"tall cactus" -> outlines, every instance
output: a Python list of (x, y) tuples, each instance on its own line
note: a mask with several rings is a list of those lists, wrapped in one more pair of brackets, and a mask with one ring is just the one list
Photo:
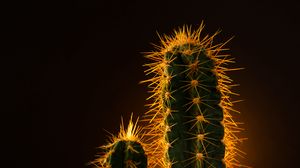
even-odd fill
[(155, 157), (149, 157), (150, 167), (160, 166), (161, 167), (184, 168), (182, 167), (212, 168), (233, 167), (241, 164), (236, 160), (236, 156), (239, 152), (235, 145), (241, 140), (236, 137), (235, 132), (239, 131), (238, 125), (232, 119), (231, 111), (233, 111), (229, 95), (234, 93), (230, 91), (232, 80), (224, 72), (234, 70), (223, 66), (234, 61), (227, 55), (222, 55), (219, 53), (225, 50), (224, 46), (227, 42), (214, 45), (213, 40), (218, 32), (211, 36), (200, 36), (205, 25), (201, 24), (199, 29), (193, 32), (190, 27), (185, 26), (177, 31), (174, 36), (168, 36), (160, 37), (162, 46), (156, 46), (158, 50), (153, 52), (147, 53), (146, 57), (154, 61), (154, 62), (145, 65), (150, 68), (146, 71), (146, 75), (155, 74), (151, 78), (142, 82), (150, 82), (149, 87), (152, 88), (152, 95), (148, 98), (154, 100), (150, 105), (150, 109), (146, 114), (149, 124), (147, 134), (152, 147), (149, 153)]
[(141, 140), (140, 131), (141, 131), (139, 127), (137, 127), (137, 123), (133, 124), (132, 120), (132, 116), (127, 129), (126, 131), (123, 123), (123, 119), (120, 128), (120, 132), (118, 136), (116, 138), (115, 136), (111, 137), (111, 142), (107, 145), (103, 146), (102, 148), (105, 152), (105, 154), (100, 156), (101, 157), (92, 162), (92, 164), (96, 165), (97, 167), (106, 168), (146, 168), (147, 166), (147, 159)]

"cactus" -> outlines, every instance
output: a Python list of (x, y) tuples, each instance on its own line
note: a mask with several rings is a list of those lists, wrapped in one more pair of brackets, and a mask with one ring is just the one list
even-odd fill
[(106, 153), (91, 163), (98, 167), (109, 168), (147, 168), (147, 158), (145, 154), (141, 140), (140, 132), (141, 130), (137, 125), (137, 121), (134, 125), (132, 121), (132, 115), (127, 129), (126, 131), (124, 127), (123, 119), (120, 128), (120, 133), (116, 138), (115, 136), (111, 137), (111, 142), (107, 145), (103, 146), (102, 148)]
[(201, 33), (204, 27), (203, 22), (197, 30), (192, 31), (191, 27), (185, 26), (176, 30), (174, 36), (159, 36), (162, 45), (156, 45), (157, 50), (146, 53), (146, 57), (153, 61), (145, 66), (150, 67), (145, 71), (146, 75), (153, 75), (148, 79), (140, 83), (148, 82), (152, 95), (147, 99), (152, 101), (147, 106), (151, 107), (144, 115), (145, 124), (142, 134), (140, 128), (130, 120), (127, 130), (125, 130), (122, 121), (121, 130), (117, 137), (113, 136), (110, 143), (102, 148), (107, 152), (94, 162), (98, 167), (111, 168), (186, 168), (223, 168), (246, 167), (239, 162), (238, 157), (243, 153), (238, 148), (238, 144), (244, 139), (238, 138), (237, 133), (241, 131), (239, 124), (233, 120), (232, 112), (238, 112), (232, 108), (234, 102), (231, 101), (231, 95), (239, 95), (231, 91), (233, 81), (225, 74), (228, 71), (238, 70), (239, 68), (232, 69), (226, 68), (227, 64), (234, 62), (230, 55), (221, 54), (228, 49), (223, 47), (230, 39), (224, 43), (213, 44), (213, 40), (219, 31), (211, 36), (207, 35), (202, 37)]
[(235, 145), (241, 141), (235, 134), (240, 130), (237, 123), (232, 120), (232, 103), (229, 96), (236, 93), (230, 91), (232, 80), (224, 73), (235, 69), (229, 69), (223, 66), (234, 61), (227, 55), (221, 55), (220, 52), (227, 50), (224, 46), (227, 42), (214, 45), (213, 40), (219, 31), (211, 36), (200, 36), (204, 26), (202, 22), (199, 29), (193, 32), (191, 31), (191, 27), (185, 26), (176, 31), (174, 36), (168, 36), (160, 37), (162, 46), (156, 46), (157, 50), (146, 54), (146, 57), (154, 62), (145, 65), (150, 68), (145, 71), (147, 75), (154, 74), (151, 78), (142, 82), (150, 82), (149, 87), (151, 88), (152, 95), (147, 99), (154, 99), (149, 105), (150, 109), (146, 114), (148, 125), (148, 131), (147, 136), (152, 146), (148, 153), (154, 157), (149, 158), (149, 163), (150, 167), (179, 168), (187, 167), (208, 168), (213, 168), (232, 167), (242, 165), (237, 161), (236, 157), (240, 152)]

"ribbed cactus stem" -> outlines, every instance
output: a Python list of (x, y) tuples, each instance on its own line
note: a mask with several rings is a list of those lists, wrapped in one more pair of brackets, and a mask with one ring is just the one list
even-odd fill
[(235, 111), (232, 107), (232, 103), (229, 95), (236, 94), (231, 91), (232, 80), (226, 74), (227, 71), (238, 70), (226, 68), (226, 65), (233, 62), (229, 55), (221, 54), (226, 49), (224, 46), (227, 42), (218, 44), (213, 44), (213, 39), (220, 32), (217, 32), (211, 36), (202, 36), (201, 33), (204, 27), (202, 23), (198, 30), (192, 31), (190, 27), (185, 26), (175, 31), (174, 36), (160, 36), (161, 41), (161, 45), (156, 45), (157, 50), (152, 52), (147, 53), (146, 57), (154, 62), (145, 65), (150, 68), (145, 71), (146, 75), (153, 74), (151, 78), (142, 82), (150, 82), (149, 86), (153, 94), (148, 98), (154, 100), (149, 104), (150, 109), (146, 114), (149, 130), (147, 134), (149, 141), (152, 145), (152, 150), (148, 152), (155, 157), (149, 157), (149, 164), (151, 167), (176, 168), (219, 168), (225, 167), (230, 168), (241, 165), (236, 158), (240, 152), (236, 145), (242, 140), (235, 135), (240, 129), (232, 117), (231, 112)]
[(170, 51), (166, 52), (164, 60), (169, 63), (165, 66), (164, 75), (170, 78), (170, 81), (166, 83), (163, 88), (163, 108), (166, 115), (165, 124), (168, 129), (165, 135), (166, 140), (170, 145), (167, 153), (167, 157), (173, 164), (174, 168), (190, 167), (194, 168), (213, 167), (225, 167), (224, 162), (222, 162), (225, 152), (222, 140), (224, 136), (224, 128), (221, 123), (223, 119), (223, 111), (219, 104), (221, 100), (221, 94), (217, 87), (218, 81), (215, 71), (215, 62), (207, 54), (205, 49), (198, 45), (186, 43), (178, 46), (174, 46)]

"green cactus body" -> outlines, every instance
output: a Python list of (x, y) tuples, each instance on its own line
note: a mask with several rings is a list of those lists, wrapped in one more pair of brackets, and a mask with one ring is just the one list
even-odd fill
[(147, 166), (147, 158), (145, 154), (144, 150), (140, 143), (139, 143), (135, 141), (128, 141), (122, 140), (117, 142), (112, 146), (112, 150), (108, 158), (108, 164), (109, 164), (111, 168), (146, 168)]
[(146, 114), (148, 125), (145, 129), (148, 129), (147, 137), (152, 145), (151, 150), (147, 149), (152, 157), (148, 159), (150, 167), (177, 168), (220, 168), (224, 167), (231, 168), (242, 165), (238, 162), (237, 157), (240, 153), (237, 144), (241, 141), (236, 134), (240, 129), (230, 113), (236, 110), (233, 110), (230, 96), (235, 93), (231, 92), (232, 80), (226, 75), (226, 71), (239, 70), (226, 68), (226, 65), (233, 62), (229, 55), (219, 54), (227, 49), (223, 47), (228, 42), (217, 44), (213, 44), (213, 39), (220, 32), (217, 32), (211, 36), (202, 36), (201, 33), (204, 27), (203, 23), (197, 30), (191, 32), (191, 27), (185, 26), (175, 31), (174, 36), (160, 36), (161, 41), (161, 45), (156, 45), (157, 50), (152, 52), (147, 53), (146, 57), (154, 62), (145, 65), (150, 68), (145, 71), (146, 75), (153, 74), (151, 78), (142, 82), (150, 82), (149, 86), (153, 94), (148, 98), (153, 101), (149, 104), (150, 109)]
[(216, 167), (220, 168), (225, 166), (223, 160), (225, 152), (225, 147), (222, 141), (224, 134), (224, 128), (221, 123), (223, 119), (223, 111), (219, 104), (221, 100), (221, 94), (217, 87), (218, 81), (215, 71), (215, 62), (207, 54), (205, 50), (200, 46), (187, 43), (179, 46), (174, 46), (173, 49), (165, 54), (165, 59), (168, 64), (165, 68), (165, 76), (171, 77), (170, 81), (164, 85), (162, 90), (163, 96), (163, 109), (165, 109), (165, 113), (168, 111), (174, 111), (166, 114), (165, 122), (167, 129), (165, 139), (170, 145), (167, 154), (167, 158), (173, 163), (172, 167), (176, 168), (189, 167), (196, 168)]

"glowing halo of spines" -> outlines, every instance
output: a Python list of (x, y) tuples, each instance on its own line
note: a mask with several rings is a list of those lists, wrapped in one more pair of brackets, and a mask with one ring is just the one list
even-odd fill
[(149, 155), (149, 167), (173, 167), (171, 168), (192, 167), (202, 168), (211, 167), (225, 167), (229, 168), (238, 167), (246, 167), (239, 163), (237, 158), (242, 152), (237, 148), (242, 139), (238, 138), (237, 133), (241, 130), (238, 123), (233, 121), (232, 112), (237, 112), (232, 107), (230, 96), (237, 93), (231, 92), (232, 81), (226, 74), (227, 71), (238, 70), (238, 68), (234, 69), (226, 68), (227, 64), (234, 62), (232, 56), (220, 54), (228, 49), (223, 47), (229, 40), (224, 43), (217, 44), (213, 44), (213, 40), (219, 31), (211, 36), (208, 35), (202, 36), (201, 32), (205, 26), (202, 22), (198, 30), (192, 31), (191, 26), (184, 26), (175, 31), (174, 35), (170, 36), (159, 36), (162, 45), (155, 45), (156, 51), (146, 53), (146, 57), (153, 62), (144, 65), (149, 67), (145, 72), (147, 76), (152, 74), (151, 78), (141, 82), (149, 82), (148, 86), (151, 90), (152, 95), (148, 99), (152, 101), (149, 105), (150, 110), (146, 112), (144, 121), (148, 123), (145, 134), (149, 148), (146, 149)]

